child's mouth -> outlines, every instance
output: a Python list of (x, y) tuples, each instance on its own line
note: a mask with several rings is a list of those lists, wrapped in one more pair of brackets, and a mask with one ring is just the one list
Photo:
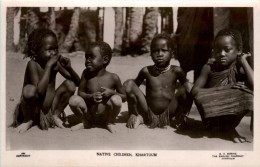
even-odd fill
[(226, 62), (226, 59), (225, 58), (221, 58), (220, 61), (222, 62)]

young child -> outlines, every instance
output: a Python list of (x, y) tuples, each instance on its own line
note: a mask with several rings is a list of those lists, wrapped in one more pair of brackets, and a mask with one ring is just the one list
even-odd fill
[[(73, 95), (79, 82), (79, 77), (73, 69), (72, 70), (70, 59), (63, 57), (58, 54), (58, 45), (56, 36), (50, 29), (36, 29), (28, 36), (28, 51), (27, 56), (31, 58), (27, 65), (25, 73), (23, 87), (20, 104), (17, 105), (12, 126), (16, 128), (19, 133), (25, 132), (34, 124), (45, 130), (55, 125), (61, 128), (64, 128), (59, 117), (68, 103), (69, 98)], [(56, 75), (58, 72), (67, 79), (55, 90)]]
[(106, 129), (112, 133), (116, 132), (113, 127), (116, 116), (119, 114), (122, 104), (126, 99), (125, 93), (122, 85), (120, 79), (117, 74), (111, 73), (105, 70), (109, 64), (112, 56), (112, 52), (110, 47), (107, 43), (103, 42), (93, 42), (87, 49), (85, 55), (85, 64), (86, 68), (83, 72), (81, 78), (79, 86), (78, 95), (79, 96), (75, 95), (70, 98), (69, 105), (77, 117), (83, 121), (79, 124), (72, 127), (71, 130), (76, 130), (84, 128), (90, 128), (94, 126), (100, 126)]
[[(202, 70), (200, 75), (196, 81), (191, 92), (195, 99), (195, 102), (201, 115), (203, 122), (208, 128), (218, 130), (218, 132), (234, 142), (244, 142), (247, 140), (240, 136), (235, 129), (245, 114), (249, 111), (253, 111), (253, 94), (251, 90), (253, 90), (253, 71), (246, 59), (251, 54), (242, 54), (242, 40), (241, 35), (238, 31), (230, 29), (224, 29), (219, 32), (215, 38), (214, 45), (214, 58), (205, 65)], [(247, 87), (251, 89), (250, 91)]]
[[(151, 128), (159, 127), (162, 128), (165, 126), (170, 124), (170, 114), (176, 118), (177, 113), (181, 113), (186, 114), (187, 110), (186, 106), (190, 106), (192, 104), (192, 100), (188, 100), (188, 93), (191, 89), (191, 85), (187, 81), (185, 74), (181, 68), (176, 66), (170, 65), (170, 61), (172, 57), (173, 47), (172, 39), (167, 35), (162, 35), (160, 34), (153, 38), (151, 45), (151, 55), (154, 65), (144, 67), (140, 71), (136, 79), (132, 80), (127, 80), (124, 84), (127, 96), (128, 107), (129, 111), (129, 118), (127, 124), (127, 128), (137, 128), (141, 124), (145, 123), (150, 125)], [(146, 94), (145, 96), (139, 87), (143, 82), (146, 79)], [(180, 122), (176, 124), (176, 128), (180, 128), (179, 126), (184, 125), (184, 119), (183, 115), (179, 115), (182, 117), (178, 118)], [(183, 86), (175, 93), (177, 85), (177, 81), (178, 79)]]

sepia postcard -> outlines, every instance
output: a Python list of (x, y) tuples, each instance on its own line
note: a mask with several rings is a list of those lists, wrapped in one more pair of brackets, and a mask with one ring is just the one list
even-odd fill
[(120, 0), (116, 1), (56, 1), (44, 0), (30, 1), (2, 0), (1, 5), (1, 105), (1, 166), (155, 166), (260, 166), (259, 123), (259, 79), (258, 56), (260, 52), (258, 44), (260, 39), (259, 27), (260, 1), (177, 1), (158, 0), (126, 1)]

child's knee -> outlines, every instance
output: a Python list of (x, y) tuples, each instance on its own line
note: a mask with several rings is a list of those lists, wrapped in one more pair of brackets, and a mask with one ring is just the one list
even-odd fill
[(65, 82), (64, 80), (64, 84), (66, 87), (68, 92), (72, 93), (73, 95), (76, 90), (76, 86), (74, 82), (70, 80), (66, 80)]
[(113, 106), (120, 107), (121, 107), (122, 103), (122, 98), (118, 95), (113, 95), (110, 100), (111, 100)]
[(129, 94), (134, 86), (135, 85), (136, 85), (134, 81), (132, 79), (128, 79), (130, 80), (125, 81), (123, 85), (127, 94)]
[(23, 89), (23, 94), (22, 92), (23, 96), (24, 99), (29, 99), (36, 98), (37, 91), (35, 86), (33, 85), (26, 85)]
[(177, 90), (176, 95), (176, 99), (185, 99), (186, 97), (186, 91), (184, 87), (181, 87)]
[(69, 106), (73, 107), (77, 107), (81, 105), (81, 103), (84, 103), (84, 101), (80, 96), (74, 95), (69, 99)]

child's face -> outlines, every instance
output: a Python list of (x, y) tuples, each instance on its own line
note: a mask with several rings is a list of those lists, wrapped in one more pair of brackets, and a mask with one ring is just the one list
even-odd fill
[(97, 46), (91, 48), (86, 52), (85, 56), (86, 62), (85, 60), (85, 65), (87, 70), (92, 71), (98, 70), (102, 68), (103, 68), (104, 62), (103, 57), (100, 52), (100, 48)]
[(163, 68), (168, 66), (170, 62), (172, 54), (171, 55), (171, 50), (168, 46), (167, 40), (165, 39), (160, 39), (156, 40), (151, 49), (151, 56), (153, 61), (157, 67), (161, 67)]
[(58, 46), (57, 39), (54, 37), (50, 35), (42, 39), (41, 46), (37, 54), (37, 61), (41, 62), (42, 63), (47, 63), (48, 60), (53, 56), (58, 56)]
[(214, 52), (217, 63), (223, 66), (227, 66), (227, 67), (231, 65), (232, 63), (236, 61), (237, 55), (240, 54), (240, 49), (238, 49), (235, 42), (233, 38), (229, 36), (221, 36), (216, 39), (214, 48)]

